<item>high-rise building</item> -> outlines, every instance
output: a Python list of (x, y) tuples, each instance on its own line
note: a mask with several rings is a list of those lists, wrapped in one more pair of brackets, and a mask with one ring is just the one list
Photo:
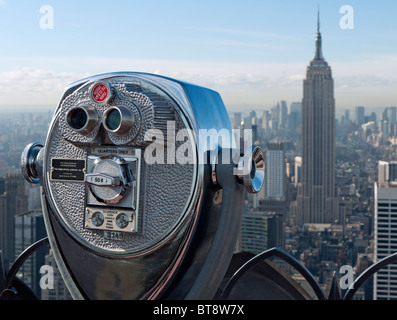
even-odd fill
[(286, 101), (282, 100), (281, 103), (280, 108), (280, 112), (279, 116), (280, 116), (279, 122), (281, 127), (284, 128), (285, 128), (287, 124), (288, 114), (288, 110), (287, 106)]
[(5, 191), (5, 179), (2, 177), (0, 177), (0, 195), (2, 195)]
[(282, 215), (272, 212), (243, 211), (241, 226), (241, 250), (257, 254), (274, 247), (283, 248), (283, 219)]
[[(14, 241), (15, 245), (15, 257), (19, 256), (22, 252), (35, 242), (44, 238), (47, 236), (45, 228), (43, 216), (41, 210), (35, 211), (21, 213), (14, 216), (15, 233), (15, 237)], [(44, 264), (44, 259), (45, 255), (48, 251), (48, 247), (43, 247), (36, 251), (23, 263), (18, 272), (18, 277), (35, 293), (37, 297), (41, 298), (41, 289), (39, 285), (40, 279), (40, 269)]]
[(15, 259), (15, 223), (14, 216), (20, 213), (26, 212), (28, 208), (28, 198), (25, 192), (25, 183), (19, 171), (12, 171), (7, 174), (4, 184), (4, 193), (0, 197), (0, 248), (3, 252), (4, 261), (7, 266), (13, 263)]
[(381, 183), (385, 183), (396, 184), (397, 186), (397, 162), (393, 161), (389, 162), (383, 161), (379, 161), (378, 164), (378, 182)]
[(263, 114), (262, 123), (262, 127), (265, 131), (267, 133), (269, 129), (270, 115), (269, 111), (265, 110)]
[(300, 116), (302, 112), (302, 102), (292, 102), (290, 106), (290, 113), (295, 112), (299, 114)]
[(285, 199), (286, 187), (286, 167), (285, 160), (284, 143), (280, 142), (272, 142), (268, 144), (268, 148), (265, 155), (265, 184), (264, 188), (265, 194), (265, 198), (269, 198), (283, 200)]
[(259, 145), (258, 127), (258, 125), (257, 124), (253, 124), (251, 125), (252, 135), (252, 142), (253, 144), (257, 144)]
[(345, 125), (348, 125), (350, 122), (350, 112), (349, 110), (345, 110)]
[(355, 119), (358, 126), (360, 126), (365, 123), (365, 107), (361, 106), (357, 106), (355, 110)]
[(390, 124), (391, 123), (397, 123), (397, 108), (395, 107), (388, 107), (390, 108), (386, 108), (386, 112), (387, 118)]
[[(396, 163), (388, 163), (383, 161), (379, 163), (379, 181), (374, 184), (374, 263), (397, 251), (397, 184), (393, 173)], [(374, 275), (373, 296), (375, 300), (391, 300), (397, 299), (397, 263), (392, 263), (381, 269)]]
[(239, 129), (241, 125), (242, 117), (242, 113), (240, 112), (236, 112), (234, 113), (234, 117), (233, 128), (235, 129)]
[(298, 199), (299, 205), (299, 213), (302, 217), (303, 223), (331, 223), (335, 221), (338, 210), (338, 201), (335, 191), (335, 113), (334, 82), (332, 76), (331, 68), (325, 60), (322, 53), (322, 40), (320, 30), (320, 21), (318, 16), (318, 23), (315, 44), (315, 53), (314, 57), (307, 68), (306, 77), (303, 86), (302, 115), (302, 193)]
[(290, 106), (290, 111), (288, 117), (288, 130), (295, 130), (301, 125), (302, 103), (303, 102), (292, 102)]

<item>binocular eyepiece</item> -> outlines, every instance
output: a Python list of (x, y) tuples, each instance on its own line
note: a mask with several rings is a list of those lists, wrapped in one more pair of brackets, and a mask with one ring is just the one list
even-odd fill
[(260, 191), (264, 178), (264, 162), (262, 150), (250, 142), (243, 156), (236, 143), (227, 112), (220, 95), (212, 90), (165, 77), (143, 73), (122, 72), (99, 75), (78, 81), (67, 87), (54, 114), (45, 145), (33, 143), (26, 147), (21, 158), (21, 168), (26, 181), (40, 184), (44, 219), (49, 240), (59, 269), (74, 299), (212, 299), (219, 287), (231, 260), (239, 231), (245, 189), (252, 194)]
[(94, 107), (90, 106), (81, 106), (70, 109), (66, 116), (67, 117), (66, 122), (71, 129), (82, 134), (86, 135), (92, 132), (95, 128), (98, 121), (98, 115)]

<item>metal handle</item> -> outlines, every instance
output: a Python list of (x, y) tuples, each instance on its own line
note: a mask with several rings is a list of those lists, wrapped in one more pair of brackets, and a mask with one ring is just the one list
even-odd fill
[(121, 178), (119, 177), (115, 177), (100, 173), (95, 173), (93, 174), (87, 174), (86, 177), (86, 182), (97, 186), (104, 187), (120, 186), (122, 184), (121, 182)]

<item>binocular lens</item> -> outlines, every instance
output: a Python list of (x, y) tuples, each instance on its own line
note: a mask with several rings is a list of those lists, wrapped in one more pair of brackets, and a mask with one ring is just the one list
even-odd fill
[(118, 109), (112, 109), (107, 115), (106, 122), (106, 126), (111, 130), (115, 130), (119, 128), (121, 123), (121, 115)]
[(81, 134), (86, 135), (90, 133), (94, 130), (97, 125), (98, 121), (98, 116), (96, 111), (94, 107), (91, 106), (73, 107), (67, 114), (66, 117), (66, 121), (70, 128), (75, 131)]
[(127, 134), (133, 128), (134, 124), (134, 115), (131, 110), (124, 106), (113, 106), (106, 110), (104, 114), (104, 122), (103, 122), (105, 129), (115, 135), (120, 136)]
[(79, 130), (83, 129), (86, 125), (88, 120), (88, 116), (85, 110), (81, 108), (75, 108), (69, 112), (67, 119), (67, 121), (70, 127), (75, 130)]

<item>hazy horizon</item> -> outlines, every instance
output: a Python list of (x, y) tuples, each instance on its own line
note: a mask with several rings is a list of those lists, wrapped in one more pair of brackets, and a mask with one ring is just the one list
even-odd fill
[[(56, 105), (2, 105), (0, 104), (0, 114), (4, 114), (15, 115), (23, 113), (46, 113), (50, 112), (51, 116), (52, 116), (58, 106)], [(266, 111), (270, 111), (277, 103), (284, 99), (281, 99), (273, 104), (255, 105), (243, 105), (239, 104), (233, 105), (225, 105), (228, 113), (232, 114), (236, 112), (241, 112), (248, 115), (253, 109), (256, 112), (258, 117), (262, 116), (262, 112)], [(369, 115), (373, 112), (375, 112), (379, 118), (384, 109), (391, 106), (368, 107), (364, 106), (365, 108), (365, 114)], [(346, 110), (350, 110), (350, 119), (354, 119), (355, 115), (354, 113), (356, 105), (355, 107), (349, 108), (336, 108), (336, 118), (339, 118), (344, 115)], [(294, 102), (302, 102), (300, 101), (287, 101), (288, 110), (291, 103)]]

